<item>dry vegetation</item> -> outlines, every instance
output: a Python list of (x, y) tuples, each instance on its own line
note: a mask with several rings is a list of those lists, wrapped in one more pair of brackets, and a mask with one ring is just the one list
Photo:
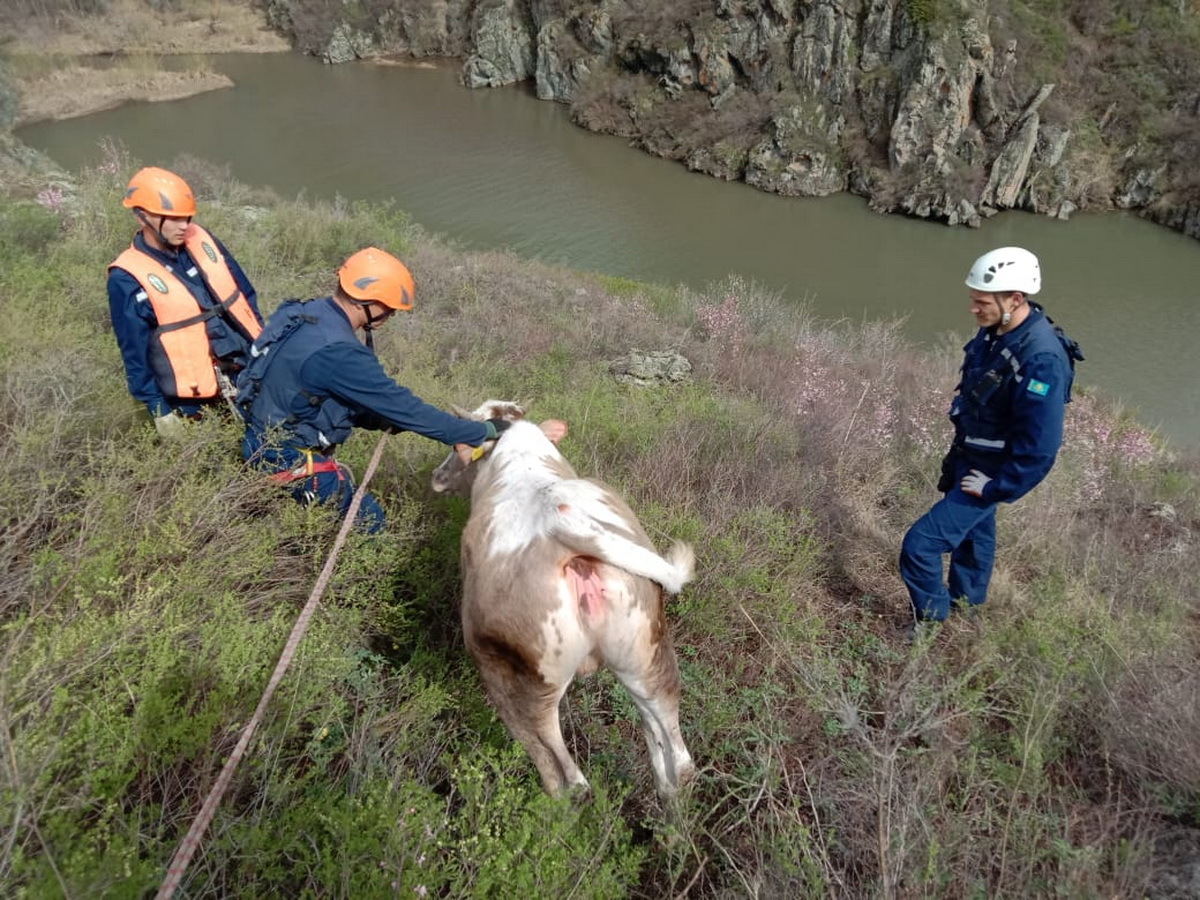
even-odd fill
[(7, 37), (6, 48), (10, 54), (61, 57), (182, 54), (236, 52), (276, 52), (290, 49), (286, 41), (266, 27), (262, 13), (250, 0), (193, 0), (185, 3), (172, 0), (6, 0), (0, 18)]
[(69, 118), (98, 112), (132, 101), (162, 101), (179, 99), (207, 91), (234, 86), (227, 76), (202, 68), (180, 71), (165, 71), (137, 61), (131, 64), (95, 68), (90, 66), (69, 65), (41, 75), (17, 76), (14, 81), (21, 100), (15, 123), (17, 127), (44, 120)]

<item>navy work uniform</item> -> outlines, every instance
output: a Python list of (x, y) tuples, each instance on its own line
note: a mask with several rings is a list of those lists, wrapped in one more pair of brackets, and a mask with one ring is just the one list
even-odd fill
[[(480, 444), (496, 436), (495, 429), (484, 422), (461, 419), (428, 404), (386, 374), (373, 351), (358, 339), (351, 321), (332, 297), (307, 301), (286, 300), (271, 317), (251, 351), (251, 362), (238, 378), (238, 404), (247, 421), (243, 444), (244, 458), (276, 474), (276, 479), (289, 485), (294, 498), (302, 502), (336, 502), (343, 516), (348, 510), (355, 489), (348, 469), (332, 457), (355, 427), (395, 432), (407, 430), (447, 444)], [(373, 495), (365, 494), (359, 515), (369, 531), (378, 531), (385, 523), (384, 511)]]
[[(1062, 442), (1065, 404), (1069, 402), (1077, 347), (1057, 331), (1040, 306), (1030, 301), (1030, 315), (1009, 333), (997, 334), (995, 328), (982, 328), (966, 346), (962, 375), (950, 412), (955, 431), (954, 442), (943, 463), (938, 489), (946, 495), (910, 528), (902, 543), (900, 569), (918, 621), (945, 621), (956, 599), (974, 606), (984, 603), (993, 568), (996, 542), (996, 504), (1016, 501), (1038, 485), (1050, 471)], [(964, 492), (959, 483), (973, 469), (988, 477), (979, 498)], [(949, 585), (943, 581), (942, 556), (950, 553)]]

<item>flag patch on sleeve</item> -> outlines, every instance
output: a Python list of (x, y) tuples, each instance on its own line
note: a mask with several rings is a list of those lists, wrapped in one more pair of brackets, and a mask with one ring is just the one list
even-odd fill
[(1031, 393), (1041, 396), (1047, 396), (1050, 389), (1050, 385), (1044, 382), (1030, 378), (1027, 389)]

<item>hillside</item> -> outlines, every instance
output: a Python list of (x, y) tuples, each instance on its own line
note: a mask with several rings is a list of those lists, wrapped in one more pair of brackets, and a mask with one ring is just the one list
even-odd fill
[[(341, 258), (368, 243), (388, 247), (410, 263), (418, 282), (417, 310), (380, 331), (379, 356), (400, 382), (442, 407), (508, 395), (572, 424), (562, 450), (582, 474), (600, 476), (621, 489), (657, 544), (694, 542), (699, 575), (668, 610), (684, 676), (683, 732), (702, 770), (690, 791), (670, 807), (656, 800), (633, 706), (608, 674), (575, 684), (563, 713), (568, 742), (595, 788), (586, 802), (552, 802), (485, 702), (457, 628), (458, 544), (466, 503), (430, 494), (427, 478), (444, 449), (413, 435), (387, 436), (383, 464), (371, 484), (391, 516), (385, 537), (352, 535), (304, 643), (182, 883), (184, 897), (946, 897), (982, 896), (1193, 897), (1200, 875), (1200, 623), (1195, 539), (1200, 527), (1200, 465), (1165, 453), (1144, 430), (1086, 392), (1070, 406), (1066, 447), (1048, 482), (1000, 516), (1000, 559), (991, 597), (979, 620), (955, 620), (932, 641), (908, 648), (900, 636), (908, 605), (894, 565), (902, 531), (933, 499), (955, 359), (918, 353), (885, 324), (862, 331), (825, 325), (736, 278), (696, 293), (564, 271), (501, 254), (467, 254), (430, 238), (393, 207), (294, 202), (233, 182), (219, 165), (184, 157), (166, 162), (198, 190), (201, 222), (232, 245), (269, 309), (283, 297), (323, 295)], [(322, 509), (303, 510), (241, 463), (235, 423), (202, 422), (182, 445), (163, 444), (126, 392), (103, 292), (105, 266), (128, 242), (133, 224), (119, 197), (139, 162), (112, 149), (97, 169), (69, 174), (62, 194), (0, 198), (0, 415), (0, 622), (4, 663), (0, 680), (0, 881), (13, 896), (140, 897), (152, 891), (247, 721), (330, 548), (336, 524)], [(609, 364), (634, 348), (677, 350), (692, 363), (691, 381), (637, 386), (616, 380)], [(340, 454), (360, 475), (379, 437), (360, 432)]]

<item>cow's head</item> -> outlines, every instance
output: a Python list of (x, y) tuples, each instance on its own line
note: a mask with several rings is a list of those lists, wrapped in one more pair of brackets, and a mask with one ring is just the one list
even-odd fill
[[(473, 464), (489, 452), (497, 441), (487, 441), (478, 448), (467, 445), (456, 445), (449, 455), (432, 473), (431, 486), (434, 493), (449, 493), (455, 495), (466, 495), (470, 493), (477, 467)], [(522, 404), (512, 401), (488, 400), (473, 411), (467, 411), (456, 406), (450, 407), (457, 417), (478, 421), (495, 418), (511, 422), (519, 421), (525, 417), (525, 410)]]
[[(462, 444), (456, 445), (450, 454), (434, 471), (431, 478), (431, 488), (436, 493), (450, 493), (456, 495), (468, 495), (471, 491), (480, 463), (486, 460), (494, 446), (498, 440), (486, 441), (479, 447)], [(511, 401), (489, 400), (472, 412), (467, 412), (457, 407), (451, 407), (458, 417), (481, 421), (491, 418), (498, 418), (512, 423), (525, 419), (525, 410), (522, 404)], [(540, 423), (539, 427), (548, 440), (557, 445), (567, 433), (568, 425), (560, 420), (550, 419)]]

